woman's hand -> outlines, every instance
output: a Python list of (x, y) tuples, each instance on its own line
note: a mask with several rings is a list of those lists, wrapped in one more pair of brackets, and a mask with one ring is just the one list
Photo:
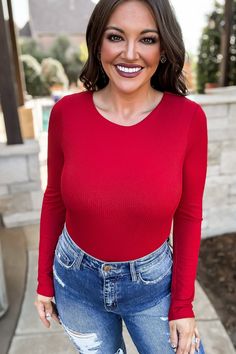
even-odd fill
[(52, 302), (53, 297), (49, 297), (43, 296), (38, 294), (35, 302), (34, 303), (34, 304), (36, 307), (40, 318), (44, 325), (48, 328), (50, 327), (50, 319), (52, 318), (57, 322), (60, 324), (60, 321), (58, 317), (56, 307), (54, 302)]
[(195, 319), (193, 318), (184, 318), (180, 319), (169, 321), (171, 346), (175, 349), (176, 353), (177, 354), (194, 354), (196, 349), (196, 351), (198, 351), (200, 346), (200, 338), (198, 330), (196, 326)]

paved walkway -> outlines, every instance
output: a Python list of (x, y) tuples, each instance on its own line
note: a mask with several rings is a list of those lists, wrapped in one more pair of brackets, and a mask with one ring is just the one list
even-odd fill
[[(51, 329), (46, 329), (41, 323), (37, 316), (35, 308), (33, 304), (35, 296), (37, 269), (38, 243), (38, 224), (20, 228), (19, 231), (24, 233), (26, 241), (28, 257), (27, 278), (24, 298), (19, 318), (9, 349), (8, 354), (64, 354), (71, 354), (76, 353), (67, 337), (62, 330), (60, 325), (53, 322)], [(196, 299), (194, 305), (199, 331), (207, 354), (236, 354), (233, 346), (227, 334), (214, 309), (198, 283), (196, 285)], [(124, 336), (128, 351), (128, 354), (138, 354), (138, 353), (124, 325)], [(7, 320), (7, 313), (4, 318), (0, 320), (0, 326), (2, 321)]]

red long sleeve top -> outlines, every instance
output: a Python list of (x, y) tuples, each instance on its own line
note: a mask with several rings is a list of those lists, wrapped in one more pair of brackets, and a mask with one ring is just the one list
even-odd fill
[(169, 236), (173, 219), (173, 267), (171, 297), (171, 305), (169, 311), (169, 320), (194, 316), (192, 306), (201, 234), (202, 210), (202, 201), (206, 175), (207, 157), (207, 123), (205, 114), (198, 104), (186, 98), (165, 92), (160, 104), (142, 121), (130, 126), (119, 125), (103, 117), (97, 110), (94, 104), (91, 92), (84, 92), (66, 96), (54, 105), (49, 122), (48, 145), (48, 183), (44, 195), (41, 216), (37, 293), (47, 296), (54, 296), (52, 269), (55, 248), (65, 222), (71, 238), (88, 254), (105, 261), (125, 261), (142, 257), (158, 248)]

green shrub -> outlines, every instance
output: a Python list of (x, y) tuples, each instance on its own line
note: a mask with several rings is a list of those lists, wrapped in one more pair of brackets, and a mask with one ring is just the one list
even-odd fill
[(57, 59), (63, 66), (64, 68), (64, 70), (67, 65), (68, 61), (68, 52), (70, 48), (71, 45), (69, 39), (65, 36), (60, 36), (56, 38), (50, 50), (50, 54), (49, 56), (55, 59)]
[(80, 57), (81, 55), (79, 50), (72, 52), (71, 54), (65, 69), (67, 75), (70, 83), (77, 83), (79, 75), (81, 71), (83, 64), (81, 61)]
[(48, 90), (51, 86), (56, 85), (62, 85), (64, 89), (68, 89), (68, 79), (65, 73), (64, 69), (62, 65), (58, 60), (51, 58), (44, 58), (41, 65), (42, 67), (42, 72), (41, 70), (42, 77), (48, 88)]
[(26, 87), (27, 92), (34, 97), (37, 96), (43, 96), (49, 94), (49, 93), (41, 76), (41, 66), (39, 62), (33, 57), (31, 55), (25, 54), (20, 56), (20, 60), (21, 60), (23, 64), (24, 72)]
[(20, 51), (22, 55), (24, 54), (28, 54), (32, 56), (40, 63), (41, 63), (44, 58), (48, 57), (48, 54), (43, 51), (35, 40), (30, 38), (19, 38)]
[(19, 39), (20, 49), (22, 54), (28, 54), (35, 58), (41, 64), (43, 60), (49, 58), (49, 57), (57, 60), (61, 63), (64, 69), (66, 75), (70, 83), (77, 83), (77, 81), (83, 65), (86, 60), (88, 55), (86, 43), (84, 42), (77, 47), (72, 45), (70, 41), (67, 37), (63, 35), (56, 38), (52, 46), (47, 52), (41, 49), (39, 45), (35, 39), (21, 38)]
[(87, 54), (86, 49), (83, 44), (76, 48), (72, 46), (69, 40), (66, 36), (59, 36), (55, 41), (50, 51), (50, 57), (58, 60), (62, 65), (69, 80), (69, 83), (77, 83), (78, 78), (83, 65), (87, 58), (86, 55)]

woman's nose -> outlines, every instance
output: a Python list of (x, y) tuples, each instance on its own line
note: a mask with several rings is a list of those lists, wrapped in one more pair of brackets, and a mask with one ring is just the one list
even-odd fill
[(133, 42), (128, 42), (125, 47), (124, 52), (125, 53), (123, 53), (126, 59), (130, 60), (134, 60), (138, 58), (138, 53), (136, 44)]

